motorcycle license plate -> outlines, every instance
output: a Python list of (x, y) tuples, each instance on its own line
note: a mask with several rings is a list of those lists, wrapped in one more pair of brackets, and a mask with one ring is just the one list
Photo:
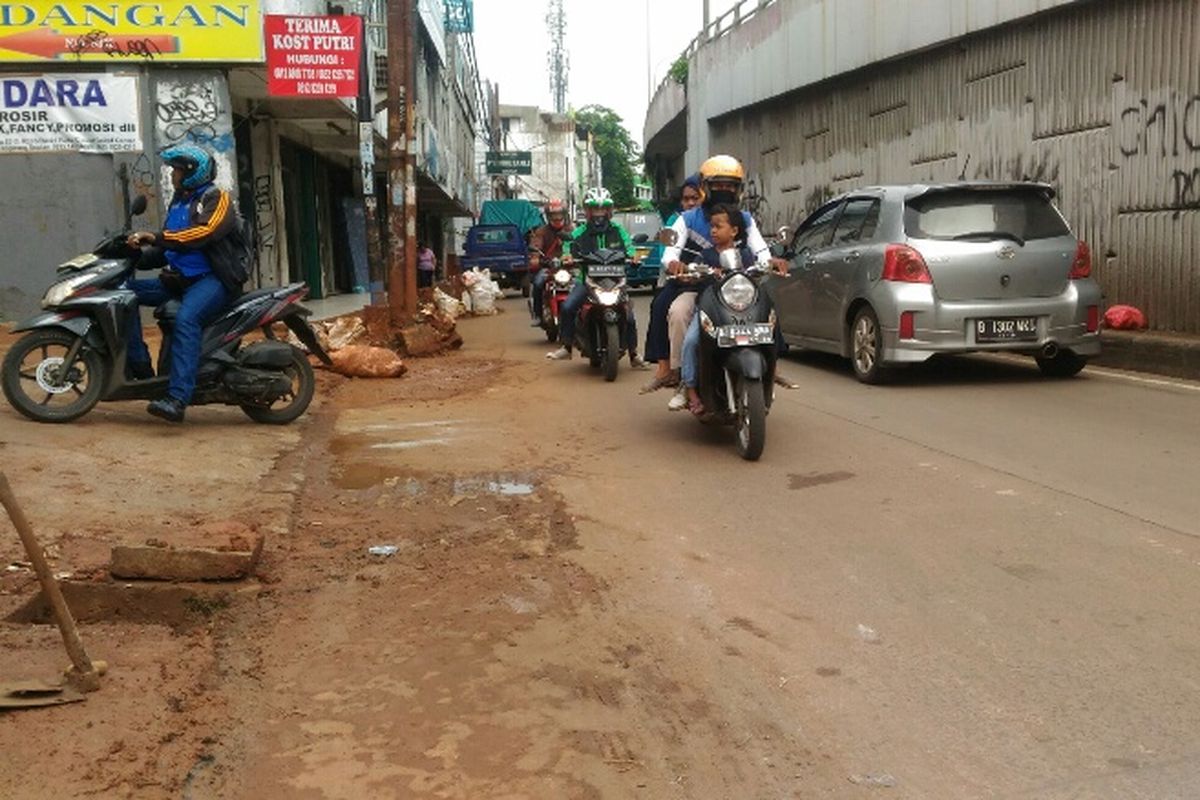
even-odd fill
[(99, 260), (99, 257), (91, 253), (85, 253), (60, 264), (60, 268), (71, 269), (82, 269), (87, 267)]
[(589, 277), (596, 278), (621, 278), (625, 276), (625, 267), (621, 264), (610, 264), (608, 265), (589, 265), (587, 269)]
[(733, 325), (721, 326), (717, 328), (717, 336), (718, 346), (723, 348), (770, 344), (774, 343), (774, 334), (772, 326), (766, 323), (758, 323), (749, 325)]

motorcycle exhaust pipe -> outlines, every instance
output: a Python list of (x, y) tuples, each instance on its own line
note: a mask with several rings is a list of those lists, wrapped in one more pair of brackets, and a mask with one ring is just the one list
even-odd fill
[(1046, 359), (1054, 359), (1059, 354), (1060, 350), (1058, 344), (1052, 341), (1044, 345), (1041, 350), (1041, 356)]

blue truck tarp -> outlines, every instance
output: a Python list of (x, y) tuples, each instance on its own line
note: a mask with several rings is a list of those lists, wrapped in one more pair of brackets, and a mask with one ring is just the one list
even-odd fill
[(478, 223), (482, 225), (501, 225), (508, 224), (515, 225), (520, 231), (522, 236), (545, 223), (542, 213), (537, 206), (527, 200), (491, 200), (483, 202)]

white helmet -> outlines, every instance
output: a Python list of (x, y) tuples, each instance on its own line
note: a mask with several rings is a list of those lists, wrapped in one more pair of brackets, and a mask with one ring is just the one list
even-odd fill
[(605, 187), (594, 187), (587, 190), (583, 203), (586, 208), (611, 208), (614, 204), (611, 194)]

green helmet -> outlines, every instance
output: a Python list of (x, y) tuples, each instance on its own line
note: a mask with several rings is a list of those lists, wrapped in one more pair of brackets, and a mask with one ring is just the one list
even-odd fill
[(612, 197), (609, 191), (602, 187), (595, 187), (588, 190), (583, 201), (584, 208), (610, 208), (614, 205)]

